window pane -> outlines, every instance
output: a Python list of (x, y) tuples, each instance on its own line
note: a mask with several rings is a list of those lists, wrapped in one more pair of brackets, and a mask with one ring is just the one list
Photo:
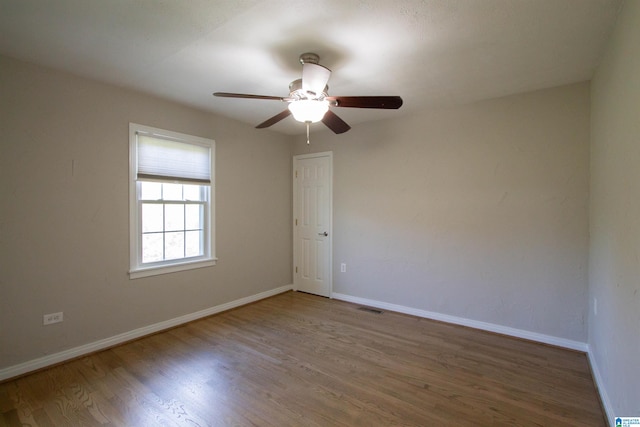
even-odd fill
[(153, 234), (143, 234), (142, 239), (142, 262), (145, 263), (154, 262), (163, 260), (163, 233), (155, 233)]
[(158, 204), (154, 204), (142, 203), (142, 227), (143, 233), (154, 232), (163, 232), (163, 206)]
[(184, 232), (172, 232), (168, 233), (165, 233), (165, 259), (175, 259), (184, 257)]
[(185, 229), (190, 230), (194, 230), (203, 229), (202, 225), (203, 207), (202, 205), (186, 205)]
[(184, 196), (184, 200), (197, 201), (202, 201), (203, 199), (202, 195), (201, 186), (197, 185), (185, 185), (183, 186)]
[(164, 205), (165, 211), (165, 231), (173, 231), (184, 230), (184, 209), (185, 205), (181, 204), (172, 205), (166, 204), (168, 205)]
[(196, 256), (203, 255), (202, 245), (202, 241), (203, 235), (202, 231), (186, 231), (185, 256), (190, 257)]
[(162, 184), (155, 182), (143, 182), (145, 181), (139, 183), (141, 188), (140, 196), (141, 200), (160, 200), (162, 197)]
[(183, 200), (182, 191), (182, 184), (174, 184), (165, 183), (163, 186), (163, 200)]

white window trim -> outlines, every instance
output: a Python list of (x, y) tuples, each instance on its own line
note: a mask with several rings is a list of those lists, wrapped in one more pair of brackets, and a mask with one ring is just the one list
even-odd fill
[[(151, 127), (130, 122), (129, 129), (129, 181), (130, 263), (129, 278), (133, 279), (206, 267), (215, 266), (217, 261), (215, 247), (215, 140), (203, 138)], [(211, 182), (209, 194), (209, 207), (205, 221), (206, 233), (209, 239), (209, 245), (205, 249), (205, 253), (202, 257), (164, 261), (148, 266), (140, 266), (141, 250), (140, 211), (138, 206), (137, 189), (137, 133), (144, 133), (155, 136), (171, 139), (182, 142), (210, 147), (211, 175)]]

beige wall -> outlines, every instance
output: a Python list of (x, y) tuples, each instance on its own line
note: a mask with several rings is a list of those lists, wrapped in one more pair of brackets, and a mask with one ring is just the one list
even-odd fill
[[(606, 52), (592, 82), (591, 147), (590, 257), (589, 264), (590, 294), (589, 347), (601, 380), (600, 386), (610, 418), (614, 416), (640, 416), (640, 105), (640, 0), (625, 2)], [(597, 299), (597, 315), (595, 304)]]
[[(211, 307), (291, 283), (291, 146), (288, 138), (135, 92), (105, 85), (0, 57), (0, 369), (5, 367)], [(128, 162), (128, 122), (134, 122), (216, 140), (216, 212), (218, 266), (134, 280), (128, 280), (129, 255)], [(64, 323), (42, 327), (42, 315), (63, 310)]]
[(334, 269), (334, 292), (504, 326), (586, 343), (588, 231), (589, 129), (589, 84), (583, 83), (478, 103), (456, 108), (427, 111), (413, 117), (356, 125), (342, 136), (320, 131), (312, 134), (310, 147), (303, 142), (296, 144), (295, 154), (333, 150), (334, 154), (334, 267), (346, 262), (347, 273)]

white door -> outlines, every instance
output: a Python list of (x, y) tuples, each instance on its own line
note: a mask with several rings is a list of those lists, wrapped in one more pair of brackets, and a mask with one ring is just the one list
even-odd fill
[(293, 205), (294, 229), (294, 289), (327, 297), (331, 297), (332, 285), (332, 174), (332, 152), (294, 156), (294, 162)]

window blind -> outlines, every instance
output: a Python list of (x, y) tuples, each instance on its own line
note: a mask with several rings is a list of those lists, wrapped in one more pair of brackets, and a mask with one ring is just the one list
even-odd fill
[(137, 132), (137, 179), (141, 180), (154, 179), (195, 182), (211, 184), (211, 174), (210, 147), (166, 139)]

